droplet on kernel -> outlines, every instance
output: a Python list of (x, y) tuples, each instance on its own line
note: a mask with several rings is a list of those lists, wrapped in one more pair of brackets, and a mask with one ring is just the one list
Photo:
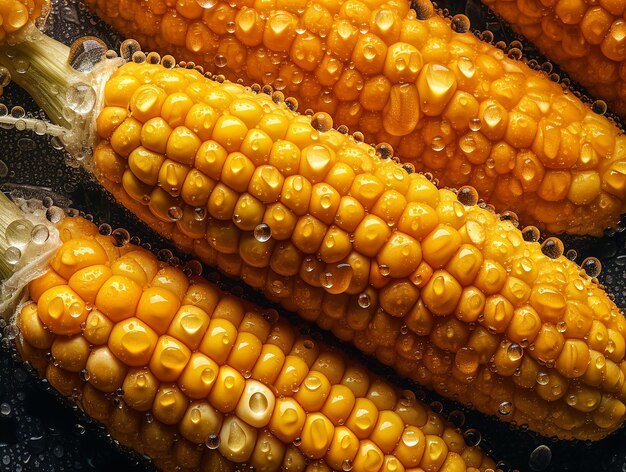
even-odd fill
[(177, 221), (181, 219), (183, 216), (183, 209), (177, 206), (173, 206), (168, 209), (167, 216), (173, 221)]
[(270, 226), (264, 223), (261, 223), (255, 227), (254, 232), (254, 236), (257, 241), (262, 242), (266, 242), (270, 239), (272, 235), (272, 231)]
[(210, 434), (207, 438), (206, 443), (205, 443), (208, 449), (214, 450), (218, 448), (220, 444), (220, 439), (218, 435), (214, 434)]
[(510, 360), (515, 362), (522, 358), (523, 354), (523, 349), (520, 345), (515, 343), (511, 343), (508, 347), (507, 350), (507, 354)]
[(498, 408), (498, 413), (503, 416), (506, 416), (510, 414), (513, 410), (513, 405), (511, 402), (505, 401), (500, 404)]
[(365, 293), (362, 293), (358, 295), (358, 305), (362, 308), (366, 309), (370, 307), (371, 301), (369, 295)]
[(321, 112), (314, 114), (311, 120), (311, 126), (316, 130), (323, 133), (328, 131), (332, 129), (333, 125), (333, 121), (331, 117), (328, 113), (324, 112)]
[(436, 136), (432, 138), (431, 145), (432, 150), (433, 150), (437, 152), (442, 151), (445, 147), (445, 142), (442, 136)]

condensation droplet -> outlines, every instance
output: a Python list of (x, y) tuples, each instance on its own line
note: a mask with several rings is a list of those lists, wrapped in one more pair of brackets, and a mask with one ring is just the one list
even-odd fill
[(120, 47), (120, 56), (127, 62), (131, 62), (134, 53), (141, 50), (140, 44), (136, 40), (132, 39), (128, 39), (123, 41)]
[(581, 267), (587, 274), (590, 277), (595, 278), (599, 276), (601, 272), (602, 267), (601, 263), (597, 258), (593, 257), (588, 257), (582, 262)]
[(83, 72), (88, 72), (94, 69), (95, 65), (101, 61), (108, 49), (105, 43), (99, 38), (91, 36), (87, 36), (78, 39), (71, 45), (68, 60), (69, 65), (75, 70)]
[(506, 416), (510, 414), (513, 410), (513, 405), (511, 402), (505, 401), (500, 404), (498, 408), (498, 413), (503, 416)]
[(218, 448), (220, 444), (220, 439), (218, 435), (214, 434), (210, 434), (207, 438), (206, 443), (207, 448), (214, 450)]
[(548, 446), (544, 445), (539, 445), (530, 455), (528, 464), (531, 470), (538, 472), (545, 470), (549, 466), (551, 462), (552, 456), (552, 451)]
[(358, 295), (358, 304), (361, 308), (365, 308), (364, 309), (369, 307), (371, 303), (370, 297), (366, 293), (362, 293)]
[(66, 102), (69, 108), (78, 113), (84, 114), (90, 112), (93, 108), (97, 99), (95, 90), (89, 85), (81, 82), (73, 84), (69, 87), (66, 93)]
[(266, 242), (270, 239), (272, 235), (272, 231), (270, 226), (264, 223), (261, 223), (255, 227), (254, 232), (254, 236), (257, 241), (262, 242)]
[(12, 221), (5, 230), (5, 236), (7, 241), (10, 245), (21, 249), (28, 245), (31, 239), (31, 232), (33, 228), (33, 224), (27, 220), (23, 219)]
[(16, 247), (11, 246), (6, 249), (4, 255), (4, 259), (7, 264), (14, 265), (18, 263), (20, 259), (22, 254), (20, 250)]

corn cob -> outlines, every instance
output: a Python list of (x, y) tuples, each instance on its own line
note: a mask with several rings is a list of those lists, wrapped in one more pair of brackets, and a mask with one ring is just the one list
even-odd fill
[[(511, 24), (514, 30), (523, 35), (536, 44), (543, 54), (554, 61), (574, 79), (586, 87), (590, 95), (606, 100), (611, 110), (626, 118), (626, 78), (625, 31), (624, 15), (626, 5), (622, 2), (588, 2), (568, 1), (550, 2), (530, 0), (511, 1), (507, 0), (482, 0), (486, 5)], [(598, 104), (601, 108), (607, 105)]]
[[(599, 439), (620, 426), (626, 416), (625, 349), (626, 322), (616, 305), (580, 267), (562, 255), (562, 243), (552, 237), (540, 246), (536, 228), (516, 229), (514, 222), (476, 204), (477, 194), (470, 186), (454, 191), (438, 188), (423, 175), (407, 171), (389, 159), (377, 157), (377, 150), (333, 129), (329, 115), (301, 116), (288, 109), (277, 95), (258, 94), (237, 84), (208, 80), (195, 69), (177, 68), (168, 56), (159, 65), (136, 54), (135, 60), (118, 68), (105, 83), (101, 94), (104, 106), (95, 120), (99, 141), (87, 165), (115, 198), (158, 232), (201, 259), (242, 280), (278, 302), (419, 383), (481, 411), (528, 427), (545, 435), (564, 438)], [(51, 54), (31, 57), (31, 68), (24, 76), (23, 87), (41, 86), (29, 73), (43, 67)], [(60, 101), (42, 105), (55, 111)]]
[[(18, 350), (56, 390), (78, 402), (87, 414), (107, 425), (118, 440), (152, 457), (160, 468), (167, 471), (231, 471), (237, 463), (245, 463), (260, 471), (326, 471), (331, 470), (375, 471), (475, 471), (495, 468), (495, 463), (478, 448), (466, 446), (461, 433), (408, 392), (402, 392), (326, 346), (294, 331), (276, 312), (266, 311), (223, 293), (199, 277), (185, 275), (183, 271), (158, 260), (152, 253), (130, 244), (119, 247), (110, 236), (102, 236), (94, 224), (78, 217), (64, 219), (58, 226), (62, 246), (52, 255), (43, 274), (29, 284), (29, 300), (18, 308), (16, 323), (19, 328)], [(7, 202), (3, 196), (1, 206), (6, 210)]]
[[(473, 185), (481, 197), (501, 211), (514, 210), (522, 221), (553, 232), (599, 235), (625, 212), (626, 185), (624, 163), (625, 138), (615, 125), (592, 110), (545, 75), (507, 57), (504, 52), (477, 39), (472, 33), (454, 32), (449, 20), (430, 13), (433, 9), (428, 0), (417, 2), (417, 12), (409, 9), (409, 1), (376, 0), (255, 2), (130, 0), (86, 0), (96, 13), (128, 37), (133, 37), (147, 47), (195, 63), (234, 82), (270, 84), (300, 102), (300, 108), (329, 113), (338, 124), (363, 133), (367, 143), (390, 143), (400, 158), (420, 171), (432, 173), (443, 186)], [(455, 19), (454, 26), (461, 31), (467, 31), (469, 23)], [(587, 71), (585, 57), (581, 66)]]

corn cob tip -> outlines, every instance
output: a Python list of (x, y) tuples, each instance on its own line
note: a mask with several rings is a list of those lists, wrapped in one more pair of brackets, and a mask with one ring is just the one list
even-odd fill
[(14, 203), (0, 191), (0, 315), (7, 319), (12, 316), (14, 307), (22, 295), (22, 291), (28, 283), (46, 264), (51, 254), (58, 246), (58, 233), (45, 217), (45, 211), (41, 203), (34, 200), (26, 201), (19, 199)]

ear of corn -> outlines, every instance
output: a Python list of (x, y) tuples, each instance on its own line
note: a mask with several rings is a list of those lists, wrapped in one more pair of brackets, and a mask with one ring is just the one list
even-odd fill
[[(465, 187), (458, 196), (450, 190), (439, 190), (426, 178), (376, 156), (376, 150), (330, 128), (329, 115), (299, 116), (273, 101), (276, 97), (254, 93), (238, 85), (209, 81), (193, 70), (130, 62), (117, 71), (108, 83), (132, 83), (134, 90), (123, 104), (115, 86), (104, 88), (105, 117), (110, 104), (128, 108), (128, 115), (107, 140), (108, 126), (95, 153), (96, 173), (117, 199), (162, 233), (231, 275), (236, 275), (287, 308), (320, 325), (416, 381), (478, 409), (530, 427), (546, 435), (570, 438), (598, 438), (619, 426), (626, 415), (623, 363), (626, 323), (615, 305), (576, 265), (558, 253), (555, 261), (543, 253), (540, 244), (527, 242), (513, 224), (476, 205), (475, 190)], [(157, 146), (152, 142), (155, 119), (170, 122), (166, 144)], [(179, 114), (169, 112), (168, 102), (186, 100)], [(601, 331), (600, 340), (591, 340), (593, 324)], [(168, 317), (156, 332), (163, 335)], [(598, 365), (589, 360), (598, 355)], [(173, 317), (176, 305), (167, 312)], [(142, 140), (146, 130), (151, 138)]]
[(493, 469), (496, 464), (476, 447), (466, 447), (462, 435), (408, 392), (402, 392), (318, 342), (299, 334), (283, 321), (222, 292), (196, 276), (188, 277), (180, 270), (167, 266), (146, 250), (130, 245), (118, 248), (91, 223), (75, 217), (63, 221), (59, 227), (63, 242), (45, 275), (33, 282), (32, 300), (21, 307), (16, 322), (19, 327), (18, 350), (60, 392), (78, 402), (87, 414), (106, 425), (117, 440), (150, 456), (161, 469), (176, 471), (231, 471), (236, 463), (245, 463), (260, 471), (348, 470), (372, 472), (383, 470), (472, 471)]
[[(609, 2), (591, 3), (574, 1), (552, 2), (543, 2), (532, 0), (515, 1), (503, 0), (484, 0), (485, 4), (509, 23), (515, 31), (525, 36), (539, 47), (542, 53), (555, 62), (574, 79), (584, 86), (592, 96), (606, 101), (610, 109), (623, 117), (626, 116), (626, 68), (625, 37), (626, 25), (624, 21), (625, 5), (621, 2)], [(606, 108), (604, 104), (598, 104), (599, 109)]]
[[(510, 215), (503, 219), (478, 204), (475, 189), (439, 190), (427, 178), (380, 157), (386, 155), (386, 147), (373, 148), (333, 129), (329, 115), (299, 116), (284, 106), (282, 93), (259, 94), (232, 83), (208, 80), (195, 69), (175, 67), (172, 58), (163, 58), (163, 64), (142, 61), (138, 54), (137, 61), (122, 66), (104, 83), (104, 107), (96, 123), (100, 139), (93, 156), (93, 170), (104, 186), (124, 205), (181, 248), (235, 276), (292, 310), (417, 382), (486, 413), (525, 425), (545, 435), (564, 438), (599, 439), (618, 427), (626, 416), (623, 363), (626, 324), (618, 308), (594, 281), (562, 255), (562, 243), (552, 238), (539, 246), (535, 227), (520, 233)], [(140, 315), (160, 337), (177, 308), (174, 300), (164, 300), (156, 316)], [(112, 301), (111, 314), (122, 317), (124, 307)], [(45, 38), (37, 51), (46, 50)], [(106, 116), (119, 118), (107, 124)]]
[[(432, 173), (443, 186), (473, 185), (484, 199), (501, 211), (514, 210), (523, 222), (554, 232), (600, 235), (604, 229), (615, 224), (625, 210), (626, 184), (624, 164), (625, 139), (617, 127), (543, 74), (507, 57), (504, 52), (477, 39), (472, 33), (453, 32), (449, 19), (430, 14), (432, 5), (420, 3), (419, 20), (407, 1), (341, 1), (281, 2), (243, 2), (209, 1), (205, 7), (191, 1), (173, 3), (132, 0), (87, 0), (88, 5), (123, 34), (139, 40), (145, 47), (192, 61), (235, 82), (268, 84), (299, 101), (300, 108), (329, 113), (338, 125), (346, 125), (353, 131), (361, 131), (369, 143), (390, 143), (399, 157), (419, 170)], [(589, 45), (577, 25), (562, 27), (545, 12), (566, 11), (568, 20), (579, 17), (581, 2), (562, 2), (546, 8), (536, 1), (499, 1), (507, 19), (525, 23), (530, 39), (558, 35), (557, 59), (565, 59), (564, 54), (575, 54), (576, 68), (587, 78), (604, 81), (613, 98), (622, 93), (619, 83), (619, 64), (595, 54), (588, 58)], [(618, 18), (609, 31), (598, 36), (616, 56), (622, 53), (622, 26)], [(588, 12), (601, 11), (610, 16), (604, 6), (589, 6)], [(613, 20), (602, 21), (597, 27), (607, 29)], [(456, 27), (466, 31), (469, 25), (456, 22)], [(596, 21), (582, 31), (595, 30)]]

